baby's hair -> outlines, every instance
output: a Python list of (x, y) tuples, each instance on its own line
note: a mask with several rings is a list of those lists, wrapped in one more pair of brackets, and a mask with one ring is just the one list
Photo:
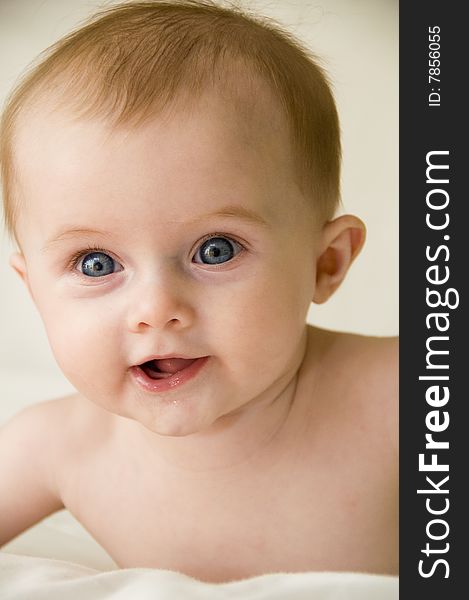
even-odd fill
[(13, 197), (19, 172), (14, 160), (14, 138), (18, 117), (43, 99), (53, 98), (53, 106), (72, 110), (78, 117), (107, 119), (112, 126), (139, 124), (184, 100), (188, 108), (210, 86), (236, 93), (236, 81), (261, 81), (267, 84), (285, 114), (289, 127), (298, 184), (322, 221), (330, 219), (338, 206), (340, 194), (340, 131), (336, 107), (327, 79), (316, 58), (292, 36), (273, 20), (255, 15), (236, 6), (223, 6), (211, 0), (144, 0), (112, 5), (99, 12), (82, 26), (61, 39), (40, 55), (39, 62), (30, 69), (9, 96), (0, 122), (0, 153), (5, 223), (8, 231), (14, 234), (18, 206)]

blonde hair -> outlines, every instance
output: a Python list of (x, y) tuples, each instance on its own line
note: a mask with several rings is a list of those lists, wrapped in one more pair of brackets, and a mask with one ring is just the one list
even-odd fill
[(332, 217), (339, 203), (340, 191), (340, 129), (335, 104), (327, 79), (316, 58), (291, 35), (270, 19), (255, 16), (237, 7), (224, 7), (209, 0), (146, 1), (123, 2), (102, 10), (83, 25), (60, 40), (40, 55), (39, 60), (23, 78), (9, 96), (0, 121), (0, 155), (5, 223), (9, 233), (14, 233), (18, 207), (13, 198), (17, 171), (14, 161), (14, 135), (18, 117), (38, 99), (52, 97), (57, 104), (76, 110), (81, 117), (106, 117), (114, 125), (140, 123), (185, 95), (191, 102), (209, 86), (217, 82), (224, 86), (230, 84), (235, 65), (241, 65), (247, 75), (267, 83), (287, 118), (300, 188), (324, 221)]

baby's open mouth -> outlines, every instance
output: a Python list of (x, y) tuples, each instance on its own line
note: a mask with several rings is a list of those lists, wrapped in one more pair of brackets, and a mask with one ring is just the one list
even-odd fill
[(144, 371), (146, 375), (152, 379), (163, 379), (171, 376), (180, 371), (184, 370), (197, 360), (196, 358), (191, 359), (177, 358), (166, 358), (164, 359), (154, 359), (140, 364), (139, 367)]
[(151, 358), (130, 368), (130, 373), (137, 385), (145, 391), (154, 394), (165, 394), (177, 389), (181, 386), (194, 379), (209, 361), (210, 356), (202, 356), (193, 358), (171, 357), (166, 356), (161, 358)]

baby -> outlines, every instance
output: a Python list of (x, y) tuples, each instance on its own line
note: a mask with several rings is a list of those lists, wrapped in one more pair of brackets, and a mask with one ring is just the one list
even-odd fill
[(78, 393), (23, 409), (0, 430), (0, 546), (54, 511), (67, 507), (121, 567), (147, 567), (175, 570), (207, 582), (225, 582), (272, 572), (345, 571), (397, 574), (397, 340), (326, 331), (305, 324), (310, 302), (325, 303), (338, 287), (364, 244), (365, 226), (353, 215), (334, 217), (339, 201), (340, 139), (335, 105), (324, 74), (305, 49), (269, 21), (206, 1), (186, 0), (180, 2), (133, 2), (111, 7), (56, 44), (13, 93), (4, 111), (1, 133), (1, 157), (6, 222), (19, 247), (10, 262), (25, 283), (41, 315), (57, 362)]

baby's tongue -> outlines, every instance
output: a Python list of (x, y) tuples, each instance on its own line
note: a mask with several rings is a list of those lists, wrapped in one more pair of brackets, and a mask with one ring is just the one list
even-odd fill
[(156, 366), (162, 373), (173, 374), (186, 368), (197, 359), (170, 358), (166, 359), (162, 359), (156, 360), (154, 362)]

